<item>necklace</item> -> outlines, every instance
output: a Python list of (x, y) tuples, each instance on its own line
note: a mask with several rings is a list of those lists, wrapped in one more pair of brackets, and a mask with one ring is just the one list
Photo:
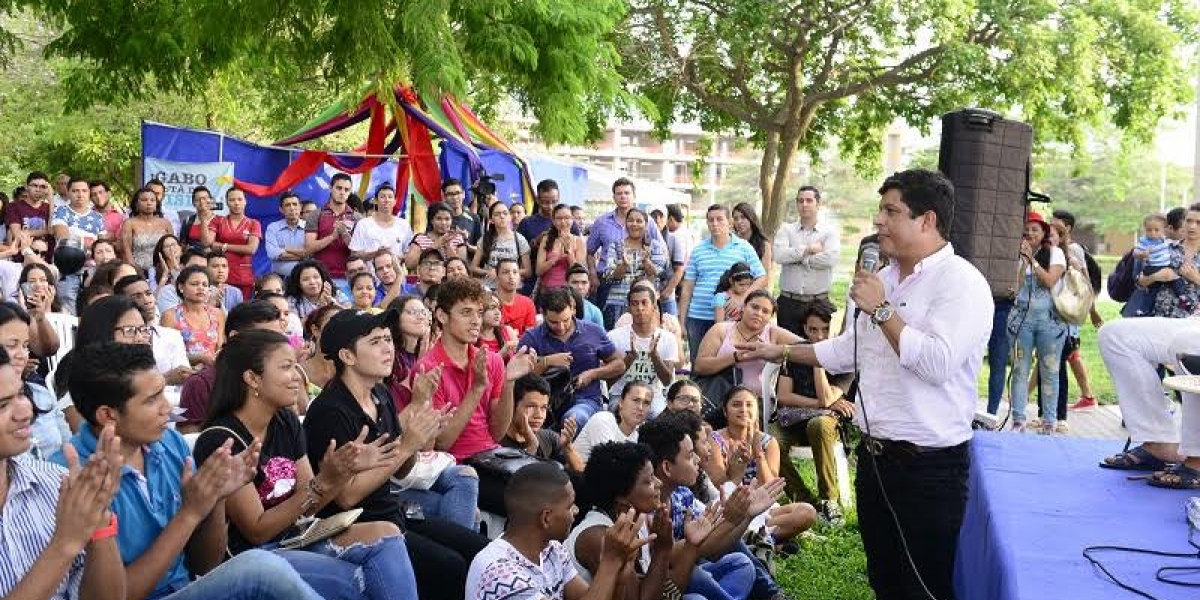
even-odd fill
[(752, 332), (748, 335), (744, 334), (742, 330), (741, 322), (739, 321), (735, 326), (735, 331), (736, 331), (741, 342), (750, 342), (758, 335)]

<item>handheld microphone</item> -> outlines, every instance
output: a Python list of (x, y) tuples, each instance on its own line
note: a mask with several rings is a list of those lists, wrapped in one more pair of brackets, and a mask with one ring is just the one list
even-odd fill
[[(880, 248), (878, 243), (871, 242), (863, 245), (861, 260), (861, 269), (869, 273), (874, 273), (878, 270), (880, 261)], [(861, 313), (861, 307), (856, 307), (854, 313), (854, 317), (856, 320)]]

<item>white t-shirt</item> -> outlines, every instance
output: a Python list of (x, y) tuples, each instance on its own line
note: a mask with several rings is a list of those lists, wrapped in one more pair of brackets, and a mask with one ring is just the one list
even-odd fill
[(578, 575), (569, 554), (561, 542), (551, 541), (539, 555), (539, 564), (533, 563), (502, 537), (492, 541), (472, 559), (466, 581), (465, 600), (564, 600), (565, 586)]
[(407, 221), (396, 217), (390, 226), (385, 227), (380, 225), (374, 218), (365, 218), (357, 221), (348, 247), (353, 252), (369, 252), (384, 248), (389, 249), (393, 256), (402, 257), (413, 237), (413, 231)]
[[(1050, 247), (1049, 266), (1048, 268), (1056, 265), (1063, 266), (1065, 270), (1068, 264), (1064, 253), (1059, 247)], [(1063, 284), (1063, 278), (1060, 277), (1053, 290), (1053, 292), (1057, 292)], [(1026, 277), (1032, 273), (1032, 266), (1027, 266), (1025, 270)]]
[[(627, 381), (638, 380), (648, 383), (653, 391), (650, 419), (664, 411), (666, 404), (663, 385), (658, 377), (648, 351), (653, 335), (644, 338), (636, 335), (630, 326), (616, 328), (608, 333), (609, 338), (617, 349), (627, 353), (634, 352), (636, 356), (625, 374), (610, 387), (609, 397), (614, 401), (619, 398)], [(678, 361), (680, 353), (677, 340), (674, 334), (660, 327), (655, 330), (655, 334), (660, 335), (657, 348), (660, 358), (666, 361)], [(631, 348), (631, 337), (634, 343)]]
[(636, 430), (628, 436), (624, 434), (616, 420), (616, 416), (613, 412), (605, 410), (596, 413), (588, 419), (584, 427), (573, 443), (575, 449), (582, 459), (586, 463), (593, 448), (598, 445), (607, 442), (638, 442), (638, 434)]

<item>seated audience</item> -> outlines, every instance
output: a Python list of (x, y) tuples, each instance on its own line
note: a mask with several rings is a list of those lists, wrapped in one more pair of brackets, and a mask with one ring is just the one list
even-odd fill
[[(399, 442), (377, 438), (371, 445), (352, 440), (337, 448), (329, 447), (321, 458), (321, 476), (314, 476), (309, 460), (302, 426), (292, 407), (303, 392), (294, 353), (286, 338), (271, 330), (253, 330), (232, 337), (219, 355), (208, 420), (194, 447), (195, 460), (201, 466), (222, 447), (241, 453), (254, 439), (262, 444), (254, 479), (230, 495), (226, 501), (226, 513), (229, 517), (228, 548), (233, 556), (255, 547), (271, 550), (286, 538), (298, 533), (294, 523), (331, 503), (355, 475), (380, 467), (399, 451)], [(283, 555), (307, 583), (325, 598), (362, 598), (366, 600), (416, 600), (416, 583), (400, 531), (392, 522), (357, 523), (331, 538)]]
[(385, 249), (381, 249), (379, 253), (371, 261), (371, 266), (377, 281), (375, 306), (384, 307), (389, 306), (391, 302), (401, 295), (404, 283), (404, 279), (401, 275), (398, 261), (395, 255)]
[(551, 393), (550, 386), (541, 376), (528, 374), (515, 381), (514, 390), (514, 415), (508, 431), (499, 443), (506, 447), (520, 449), (531, 455), (563, 464), (572, 473), (583, 472), (585, 462), (572, 445), (577, 431), (573, 420), (567, 420), (560, 433), (543, 428), (548, 413)]
[(323, 263), (313, 259), (306, 259), (299, 262), (292, 271), (287, 280), (286, 294), (291, 305), (291, 312), (302, 320), (307, 318), (309, 314), (321, 307), (332, 304), (345, 305), (340, 296), (340, 291)]
[(213, 281), (209, 271), (201, 267), (189, 266), (182, 270), (175, 284), (182, 302), (173, 309), (163, 313), (160, 318), (161, 324), (179, 330), (183, 338), (190, 363), (194, 365), (212, 365), (217, 352), (224, 341), (223, 332), (225, 321), (225, 313), (209, 304), (211, 286)]
[[(675, 540), (683, 538), (684, 515), (690, 512), (695, 519), (704, 514), (705, 508), (688, 487), (696, 482), (699, 471), (691, 431), (699, 429), (699, 420), (685, 412), (669, 412), (642, 426), (639, 441), (650, 448), (655, 467), (655, 474), (664, 486), (663, 494), (670, 497)], [(754, 567), (755, 574), (749, 597), (756, 600), (774, 599), (782, 593), (764, 564), (752, 556), (742, 537), (753, 520), (770, 509), (783, 492), (783, 483), (782, 479), (765, 486), (739, 486), (723, 504), (724, 519), (700, 546), (701, 556), (716, 560), (715, 570), (724, 571), (730, 567), (724, 561), (734, 561), (739, 566), (748, 558)], [(707, 597), (718, 597), (714, 590), (698, 589), (689, 585), (688, 592), (699, 593)], [(692, 584), (704, 584), (693, 577)], [(730, 554), (739, 555), (744, 558), (729, 558)]]
[[(147, 344), (124, 344), (109, 342), (74, 348), (76, 360), (69, 379), (69, 389), (87, 423), (71, 441), (83, 461), (102, 449), (99, 433), (110, 428), (119, 439), (119, 452), (124, 460), (123, 474), (113, 504), (117, 542), (124, 565), (127, 598), (170, 599), (273, 600), (320, 599), (319, 595), (305, 583), (281, 555), (253, 549), (224, 562), (227, 539), (225, 499), (252, 479), (258, 460), (258, 444), (235, 456), (225, 444), (198, 469), (194, 469), (188, 445), (180, 434), (167, 427), (170, 406), (163, 394), (165, 384)], [(67, 463), (65, 452), (55, 458), (61, 464)]]
[(126, 276), (119, 280), (114, 287), (115, 293), (129, 297), (138, 307), (146, 324), (151, 326), (154, 332), (151, 338), (151, 345), (160, 371), (170, 386), (180, 385), (195, 372), (188, 359), (186, 348), (181, 334), (178, 330), (157, 324), (158, 318), (155, 297), (147, 280), (137, 276)]
[[(606, 410), (596, 413), (586, 423), (573, 443), (575, 449), (586, 464), (593, 448), (601, 443), (619, 441), (638, 442), (638, 428), (647, 420), (652, 401), (652, 391), (649, 385), (639, 381), (634, 381), (624, 386), (620, 399), (612, 411)], [(564, 429), (573, 422), (568, 418), (564, 425)]]
[(399, 315), (396, 326), (392, 329), (393, 338), (396, 342), (396, 357), (393, 368), (393, 372), (387, 383), (397, 406), (407, 406), (411, 398), (411, 375), (417, 372), (417, 361), (429, 350), (430, 342), (431, 315), (419, 296), (402, 296), (389, 304), (389, 309), (396, 311)]
[(541, 292), (540, 302), (544, 315), (544, 322), (526, 333), (522, 338), (520, 345), (535, 350), (537, 358), (535, 372), (550, 379), (555, 375), (549, 371), (568, 371), (575, 390), (575, 401), (561, 419), (573, 418), (578, 426), (583, 427), (593, 414), (604, 409), (606, 402), (601, 391), (600, 381), (619, 377), (624, 371), (624, 355), (608, 338), (603, 328), (577, 318), (575, 297), (567, 288), (554, 288)]
[(221, 251), (210, 251), (208, 258), (208, 268), (213, 280), (209, 301), (211, 305), (227, 313), (246, 299), (240, 286), (230, 283), (230, 258)]
[(376, 281), (374, 275), (365, 271), (361, 271), (354, 274), (348, 278), (348, 283), (351, 293), (351, 309), (365, 311), (382, 312), (375, 307), (376, 291)]
[(6, 354), (3, 364), (15, 370), (22, 380), (21, 392), (32, 405), (33, 419), (29, 433), (32, 442), (28, 450), (34, 458), (48, 459), (60, 450), (73, 434), (55, 395), (36, 376), (36, 372), (30, 368), (30, 342), (31, 320), (29, 314), (17, 304), (12, 302), (0, 302), (0, 343)]
[(770, 344), (792, 344), (799, 341), (800, 337), (769, 322), (776, 310), (776, 302), (766, 290), (756, 290), (747, 296), (742, 314), (737, 321), (728, 321), (714, 324), (704, 336), (694, 360), (694, 375), (717, 375), (728, 369), (735, 369), (735, 382), (752, 390), (762, 390), (761, 374), (766, 362), (760, 359), (743, 360), (734, 345), (754, 341), (759, 341)]
[(631, 324), (624, 326), (619, 325), (607, 334), (615, 347), (624, 351), (625, 372), (610, 388), (610, 396), (619, 395), (627, 382), (638, 381), (651, 386), (653, 402), (650, 411), (650, 419), (662, 412), (666, 405), (662, 390), (673, 381), (680, 347), (674, 335), (658, 326), (659, 311), (656, 293), (652, 287), (643, 283), (638, 283), (628, 290), (625, 304), (631, 317)]
[(207, 251), (203, 249), (191, 248), (184, 251), (180, 259), (181, 266), (179, 272), (173, 273), (172, 279), (157, 288), (156, 293), (157, 304), (161, 312), (165, 313), (172, 310), (181, 303), (181, 297), (176, 286), (183, 269), (192, 266), (196, 266), (207, 269), (208, 264)]
[[(461, 599), (470, 560), (486, 545), (487, 539), (469, 528), (432, 517), (396, 500), (401, 488), (399, 481), (413, 469), (413, 455), (432, 446), (448, 416), (431, 406), (432, 389), (441, 376), (437, 369), (416, 378), (413, 401), (401, 414), (383, 382), (392, 372), (395, 352), (390, 329), (398, 315), (392, 310), (374, 316), (346, 310), (333, 315), (321, 336), (321, 351), (334, 362), (336, 374), (309, 408), (304, 424), (309, 456), (325, 452), (331, 443), (338, 445), (354, 440), (371, 443), (381, 436), (400, 437), (400, 452), (384, 466), (359, 474), (318, 516), (326, 516), (356, 507), (364, 509), (360, 522), (390, 521), (402, 529), (417, 581), (418, 597)], [(474, 508), (475, 498), (463, 499), (459, 501)], [(319, 463), (312, 466), (319, 477), (322, 468)], [(367, 427), (367, 435), (360, 438), (363, 427)]]
[(493, 541), (472, 561), (466, 583), (466, 599), (471, 600), (519, 599), (576, 600), (610, 600), (616, 596), (621, 576), (628, 564), (652, 538), (639, 536), (638, 520), (630, 513), (621, 514), (604, 535), (594, 574), (589, 584), (577, 571), (569, 553), (562, 543), (568, 536), (577, 511), (572, 483), (563, 470), (549, 463), (527, 465), (514, 475), (505, 491), (505, 503), (509, 517), (507, 529), (502, 536)]
[(502, 303), (497, 293), (488, 291), (486, 295), (486, 304), (479, 336), (478, 346), (492, 353), (498, 354), (506, 360), (516, 349), (519, 334), (510, 326), (503, 323)]
[(402, 294), (424, 297), (428, 296), (430, 289), (439, 284), (446, 278), (445, 262), (440, 251), (435, 248), (430, 248), (419, 253), (419, 261), (415, 266), (418, 279), (417, 283), (405, 284), (402, 289)]
[[(321, 352), (321, 339), (323, 331), (330, 318), (344, 309), (335, 304), (329, 304), (318, 309), (310, 314), (305, 321), (304, 333), (308, 348), (308, 358), (302, 362), (301, 369), (310, 387), (315, 389), (316, 395), (335, 375), (334, 363)], [(315, 400), (315, 396), (310, 389), (310, 394)]]
[[(677, 546), (673, 537), (670, 503), (664, 501), (661, 484), (655, 476), (649, 449), (644, 445), (628, 442), (609, 442), (597, 446), (584, 474), (584, 497), (591, 508), (567, 539), (566, 547), (581, 577), (590, 582), (592, 573), (598, 566), (606, 530), (622, 515), (632, 512), (643, 519), (651, 518), (651, 527), (656, 536), (649, 546), (641, 549), (634, 568), (622, 571), (622, 585), (625, 592), (639, 598), (677, 597), (689, 584), (699, 558), (699, 547), (713, 530), (717, 520), (716, 505), (711, 506), (701, 518), (693, 519), (690, 514), (685, 515), (684, 538)], [(748, 594), (755, 573), (747, 560), (742, 567), (725, 576), (726, 584), (743, 589)], [(688, 600), (714, 600), (695, 593), (683, 595)], [(652, 530), (643, 524), (639, 534), (646, 538)], [(716, 598), (746, 597), (740, 593), (735, 595), (723, 594)]]
[(518, 336), (522, 335), (537, 324), (536, 315), (536, 309), (532, 300), (518, 292), (521, 282), (521, 272), (516, 260), (506, 258), (498, 261), (495, 266), (496, 285), (495, 292), (499, 299), (499, 305), (501, 312), (503, 325), (513, 328)]
[[(184, 409), (177, 427), (181, 432), (190, 433), (200, 431), (202, 423), (207, 422), (210, 401), (217, 372), (214, 364), (205, 366), (185, 381), (180, 396), (179, 408)], [(283, 322), (277, 309), (269, 302), (256, 300), (241, 304), (229, 313), (229, 317), (225, 324), (224, 337), (229, 340), (240, 332), (256, 329), (268, 329), (283, 334)]]
[[(817, 483), (817, 507), (823, 519), (839, 525), (842, 521), (836, 475), (835, 444), (839, 441), (842, 422), (853, 417), (857, 407), (845, 395), (853, 379), (852, 375), (829, 376), (823, 368), (791, 362), (784, 364), (777, 385), (777, 407), (772, 419), (774, 433), (779, 443), (779, 452), (782, 458), (780, 473), (787, 481), (789, 495), (796, 500), (814, 498), (791, 460), (786, 459), (794, 446), (807, 444), (812, 447)], [(816, 302), (809, 305), (801, 317), (806, 340), (812, 344), (829, 338), (833, 306), (826, 302)]]
[(578, 293), (583, 300), (577, 307), (577, 317), (600, 327), (604, 327), (602, 310), (587, 298), (590, 286), (589, 272), (585, 264), (575, 263), (569, 267), (567, 281), (569, 286)]
[(69, 443), (63, 447), (65, 469), (49, 462), (28, 458), (33, 449), (32, 430), (36, 409), (22, 390), (21, 369), (10, 363), (8, 353), (0, 350), (0, 426), (0, 467), (5, 475), (8, 500), (0, 505), (0, 519), (15, 531), (13, 536), (5, 535), (4, 561), (0, 561), (0, 597), (16, 599), (47, 599), (85, 598), (97, 600), (125, 600), (125, 572), (116, 538), (117, 528), (109, 506), (119, 486), (123, 461), (112, 425), (102, 429), (97, 437), (95, 457), (81, 468), (77, 453)]
[(446, 279), (457, 278), (470, 278), (468, 266), (465, 260), (457, 256), (452, 256), (445, 261)]

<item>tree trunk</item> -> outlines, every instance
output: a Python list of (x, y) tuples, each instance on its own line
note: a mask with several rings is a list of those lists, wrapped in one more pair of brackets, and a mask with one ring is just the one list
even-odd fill
[(766, 236), (773, 237), (787, 212), (789, 178), (803, 132), (806, 128), (801, 127), (802, 131), (782, 136), (775, 132), (769, 133), (760, 168), (760, 192), (762, 196), (762, 225)]

